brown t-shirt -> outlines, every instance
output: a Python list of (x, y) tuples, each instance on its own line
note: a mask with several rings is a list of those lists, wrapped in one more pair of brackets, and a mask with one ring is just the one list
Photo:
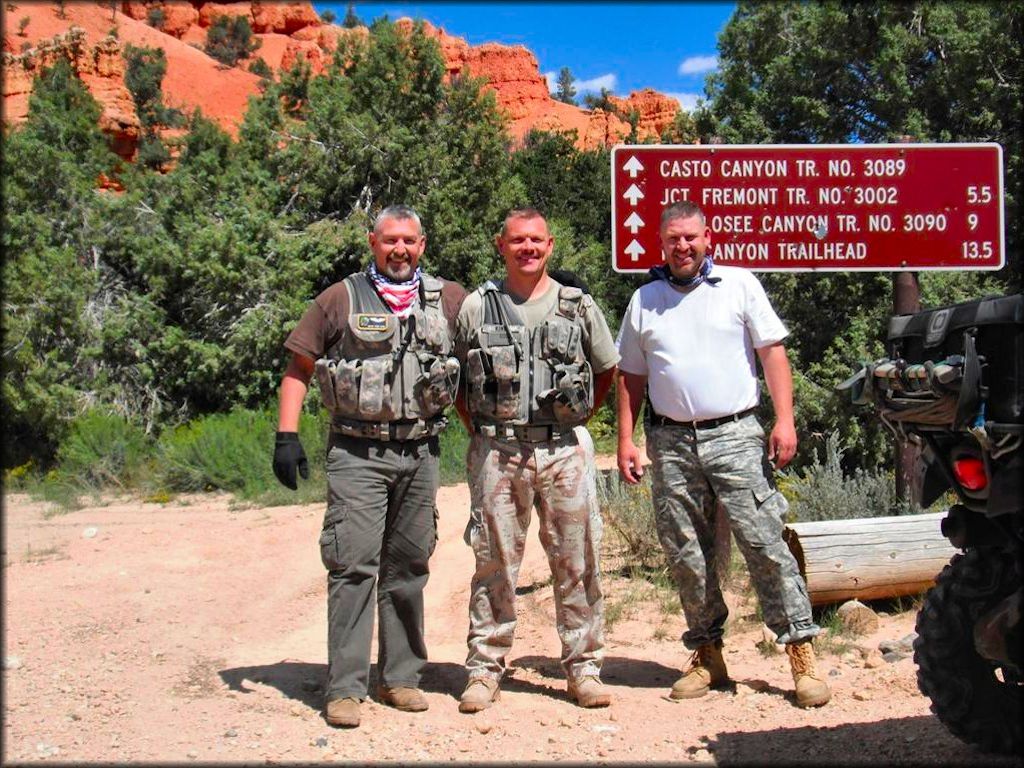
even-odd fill
[[(321, 358), (339, 339), (349, 316), (350, 300), (348, 291), (343, 281), (338, 281), (316, 296), (284, 343), (285, 348), (294, 353), (303, 355), (314, 360)], [(450, 331), (454, 337), (455, 321), (466, 293), (463, 285), (442, 279), (441, 303), (442, 311), (449, 324)]]

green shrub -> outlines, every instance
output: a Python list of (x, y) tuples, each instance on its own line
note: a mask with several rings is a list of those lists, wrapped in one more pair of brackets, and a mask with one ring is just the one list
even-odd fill
[(466, 429), (456, 414), (452, 411), (449, 424), (440, 436), (440, 485), (451, 485), (467, 481), (466, 464), (466, 457), (470, 438)]
[(153, 443), (142, 427), (117, 414), (101, 409), (94, 409), (77, 418), (73, 423), (68, 436), (58, 449), (56, 478), (69, 484), (97, 490), (110, 487), (125, 489), (136, 486), (142, 479), (142, 474), (153, 456)]
[(623, 482), (616, 470), (605, 473), (598, 473), (597, 483), (598, 497), (604, 521), (618, 536), (625, 548), (625, 554), (629, 568), (654, 569), (664, 569), (662, 550), (658, 537), (654, 518), (649, 474), (645, 475), (639, 484), (633, 485)]
[(208, 30), (204, 51), (219, 62), (227, 66), (234, 66), (239, 60), (247, 58), (262, 45), (260, 39), (253, 39), (251, 26), (246, 18), (242, 16), (229, 17), (224, 15), (216, 16)]
[(857, 468), (850, 476), (844, 475), (841, 463), (843, 451), (839, 447), (839, 435), (833, 432), (826, 439), (824, 462), (815, 454), (813, 462), (797, 474), (785, 476), (780, 482), (780, 488), (790, 503), (789, 522), (797, 522), (874, 517), (908, 513), (912, 511), (908, 504), (897, 499), (893, 473), (870, 472)]
[(154, 28), (161, 29), (166, 21), (166, 15), (162, 8), (152, 7), (147, 11), (147, 23)]
[(585, 426), (591, 435), (597, 453), (615, 453), (617, 449), (616, 415), (610, 397), (607, 402), (603, 403)]
[(170, 152), (159, 136), (154, 133), (153, 134), (145, 135), (140, 140), (136, 160), (142, 165), (148, 168), (157, 169), (161, 167), (168, 162), (171, 158)]
[(162, 487), (175, 492), (220, 491), (229, 492), (244, 500), (266, 506), (317, 502), (325, 498), (326, 417), (322, 411), (315, 416), (304, 412), (300, 419), (299, 434), (309, 462), (309, 480), (298, 478), (298, 492), (282, 487), (272, 472), (272, 460), (276, 427), (276, 410), (259, 411), (236, 409), (226, 414), (216, 414), (200, 418), (163, 435), (159, 442), (160, 471), (159, 480)]
[(55, 458), (55, 466), (44, 474), (37, 473), (34, 463), (30, 462), (8, 473), (6, 479), (14, 481), (13, 486), (55, 505), (49, 514), (59, 514), (81, 507), (81, 496), (90, 495), (98, 497), (100, 492), (108, 489), (127, 490), (139, 487), (148, 482), (155, 451), (154, 443), (141, 426), (119, 415), (103, 409), (93, 409), (78, 417), (72, 422)]
[(249, 64), (249, 71), (263, 79), (268, 80), (273, 78), (273, 71), (271, 68), (263, 58), (256, 58)]

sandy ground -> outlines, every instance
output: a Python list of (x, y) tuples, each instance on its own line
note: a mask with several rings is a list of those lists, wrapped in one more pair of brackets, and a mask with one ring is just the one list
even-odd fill
[[(976, 765), (995, 762), (946, 733), (917, 689), (912, 659), (886, 663), (855, 648), (820, 659), (835, 692), (831, 704), (810, 712), (795, 707), (785, 655), (763, 655), (755, 645), (763, 638), (751, 604), (735, 594), (725, 654), (736, 688), (680, 704), (664, 697), (687, 656), (679, 640), (684, 620), (641, 598), (636, 585), (614, 575), (614, 559), (606, 561), (605, 598), (620, 614), (608, 633), (604, 677), (615, 697), (608, 710), (580, 710), (565, 695), (546, 559), (532, 533), (521, 575), (517, 637), (499, 705), (479, 715), (459, 715), (456, 702), (466, 678), (463, 669), (471, 552), (461, 539), (468, 512), (468, 489), (462, 484), (440, 490), (441, 531), (427, 590), (427, 631), (431, 661), (423, 684), (431, 708), (423, 714), (401, 713), (371, 700), (363, 704), (363, 725), (356, 730), (334, 730), (322, 719), (322, 688), (326, 674), (325, 581), (317, 544), (323, 510), (318, 506), (239, 508), (226, 496), (181, 497), (164, 505), (117, 497), (68, 514), (46, 517), (46, 505), (16, 494), (5, 497), (3, 762), (233, 762), (270, 763), (337, 761), (414, 762), (667, 762)], [(854, 641), (866, 651), (913, 631), (913, 613), (881, 614), (878, 633)]]

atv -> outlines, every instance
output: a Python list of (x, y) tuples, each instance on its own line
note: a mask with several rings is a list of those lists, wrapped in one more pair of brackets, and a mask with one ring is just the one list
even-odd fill
[(920, 505), (926, 508), (951, 490), (957, 499), (941, 522), (941, 532), (958, 550), (927, 593), (917, 618), (914, 648), (918, 687), (931, 701), (931, 710), (954, 736), (985, 751), (1020, 755), (1024, 749), (1021, 712), (1024, 648), (1021, 625), (1024, 536), (1024, 506), (1021, 480), (1024, 470), (1024, 295), (987, 298), (890, 318), (887, 357), (867, 365), (838, 387), (850, 390), (854, 402), (870, 406), (897, 438), (921, 446)]

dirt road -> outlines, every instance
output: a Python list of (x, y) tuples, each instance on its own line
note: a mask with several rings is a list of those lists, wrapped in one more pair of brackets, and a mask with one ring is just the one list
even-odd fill
[[(431, 762), (538, 761), (637, 762), (704, 761), (724, 765), (755, 762), (979, 765), (994, 762), (946, 734), (918, 692), (911, 659), (869, 667), (856, 649), (822, 659), (835, 693), (831, 705), (808, 712), (794, 706), (785, 655), (763, 656), (755, 645), (762, 636), (751, 605), (733, 596), (736, 618), (727, 635), (726, 657), (737, 689), (681, 704), (663, 698), (684, 660), (681, 616), (663, 617), (656, 605), (628, 599), (635, 586), (609, 574), (604, 592), (622, 608), (609, 632), (604, 676), (615, 697), (612, 708), (586, 711), (571, 704), (564, 691), (546, 561), (533, 533), (521, 577), (517, 638), (500, 705), (475, 717), (457, 713), (457, 697), (463, 686), (468, 583), (473, 556), (461, 539), (469, 503), (463, 485), (440, 490), (441, 531), (427, 592), (427, 628), (431, 662), (424, 683), (431, 710), (420, 714), (401, 713), (371, 701), (363, 705), (363, 727), (349, 731), (333, 730), (321, 719), (322, 687), (326, 675), (325, 578), (316, 548), (323, 510), (318, 506), (239, 509), (223, 496), (184, 497), (164, 505), (123, 498), (47, 519), (44, 505), (14, 494), (5, 498), (3, 762), (289, 762), (332, 761)], [(913, 631), (913, 614), (882, 615), (879, 633), (856, 641), (866, 649)]]

